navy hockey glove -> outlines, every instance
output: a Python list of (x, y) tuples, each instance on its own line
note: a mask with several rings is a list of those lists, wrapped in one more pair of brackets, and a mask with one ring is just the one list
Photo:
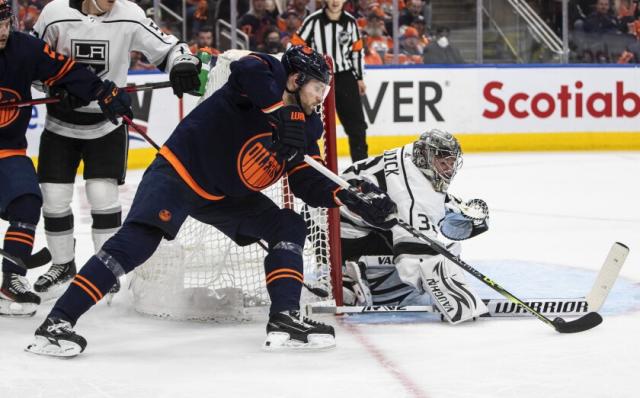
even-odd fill
[(64, 87), (60, 86), (53, 86), (48, 89), (49, 96), (54, 97), (60, 98), (60, 101), (55, 105), (62, 109), (68, 111), (89, 105), (90, 102), (88, 102), (80, 98), (75, 96), (67, 91)]
[(349, 190), (343, 189), (337, 192), (336, 196), (342, 204), (346, 206), (349, 210), (362, 218), (367, 223), (377, 228), (384, 230), (388, 230), (397, 224), (397, 219), (393, 216), (397, 211), (397, 207), (394, 201), (383, 191), (375, 185), (367, 181), (361, 180), (355, 180), (354, 188)]
[(183, 54), (176, 59), (170, 71), (170, 80), (174, 94), (180, 98), (182, 98), (184, 93), (195, 92), (199, 89), (200, 85), (199, 75), (202, 65), (200, 59), (190, 54)]
[(278, 158), (282, 160), (286, 159), (290, 162), (296, 161), (302, 158), (306, 147), (305, 116), (301, 109), (296, 105), (284, 106), (268, 115), (271, 124), (274, 130), (273, 135), (273, 144), (270, 149)]
[(113, 124), (117, 125), (118, 123), (117, 116), (125, 115), (133, 119), (133, 114), (131, 108), (131, 98), (127, 93), (119, 88), (111, 81), (105, 80), (96, 93), (96, 98), (101, 109), (104, 114)]

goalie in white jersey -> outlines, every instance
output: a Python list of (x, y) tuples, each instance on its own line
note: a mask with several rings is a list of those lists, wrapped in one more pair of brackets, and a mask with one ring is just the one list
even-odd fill
[[(45, 127), (40, 143), (38, 175), (43, 195), (43, 213), (48, 246), (52, 254), (52, 267), (36, 281), (33, 288), (45, 298), (56, 297), (76, 273), (74, 257), (73, 216), (70, 205), (73, 193), (73, 186), (79, 162), (83, 159), (87, 198), (91, 206), (93, 243), (96, 251), (121, 226), (121, 207), (118, 196), (118, 185), (124, 183), (127, 161), (128, 137), (126, 126), (115, 119), (106, 120), (96, 103), (87, 104), (63, 93), (52, 92), (51, 95), (66, 95), (66, 100), (48, 106)], [(175, 94), (180, 97), (186, 92), (197, 90), (199, 86), (198, 74), (200, 69), (200, 60), (191, 54), (188, 46), (173, 36), (163, 33), (151, 19), (146, 18), (144, 11), (133, 2), (124, 0), (53, 0), (44, 7), (34, 27), (34, 34), (48, 43), (53, 50), (73, 58), (77, 62), (86, 64), (102, 79), (111, 80), (118, 86), (126, 85), (131, 50), (142, 52), (148, 60), (162, 70), (170, 73), (170, 81)]]
[[(434, 303), (448, 321), (455, 324), (479, 316), (487, 311), (486, 306), (465, 281), (462, 269), (401, 228), (395, 227), (389, 231), (379, 230), (368, 225), (355, 215), (341, 208), (342, 257), (345, 262), (344, 293), (346, 305), (414, 305)], [(354, 163), (341, 176), (353, 184), (363, 180), (371, 182), (386, 192), (397, 205), (400, 218), (425, 234), (443, 243), (455, 254), (459, 254), (461, 241), (488, 230), (488, 210), (484, 201), (476, 198), (465, 203), (447, 192), (449, 184), (462, 164), (462, 151), (455, 137), (441, 130), (431, 130), (421, 135), (415, 142), (402, 147), (386, 151), (381, 156), (373, 157)]]

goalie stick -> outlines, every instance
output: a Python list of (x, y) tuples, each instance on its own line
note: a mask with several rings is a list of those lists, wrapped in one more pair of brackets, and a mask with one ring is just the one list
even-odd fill
[(24, 261), (20, 258), (10, 254), (3, 249), (0, 249), (0, 255), (13, 263), (18, 266), (24, 269), (31, 269), (39, 267), (44, 265), (51, 261), (51, 254), (47, 248), (44, 248), (39, 251), (35, 253), (30, 256)]
[[(580, 318), (570, 321), (565, 321), (562, 317), (557, 317), (552, 320), (530, 306), (520, 299), (461, 259), (450, 252), (438, 242), (433, 240), (414, 228), (403, 220), (397, 218), (397, 226), (402, 228), (413, 236), (421, 240), (438, 253), (453, 262), (473, 276), (502, 295), (510, 301), (521, 306), (541, 321), (553, 328), (560, 333), (573, 333), (585, 331), (599, 325), (602, 321), (602, 317), (596, 312), (590, 312)], [(309, 156), (305, 154), (304, 161), (319, 172), (340, 186), (351, 191), (355, 195), (363, 201), (368, 202), (364, 195), (344, 180), (326, 168), (321, 164)]]
[[(628, 247), (616, 241), (612, 246), (600, 270), (591, 290), (585, 297), (569, 298), (546, 298), (524, 299), (524, 302), (541, 313), (547, 315), (578, 316), (584, 315), (591, 311), (596, 312), (600, 310), (619, 274), (621, 268), (625, 261), (629, 251)], [(320, 306), (309, 304), (305, 309), (308, 314), (316, 314), (329, 313), (333, 314), (350, 313), (383, 313), (406, 312), (422, 312), (431, 313), (438, 312), (437, 308), (429, 305), (390, 306), (386, 305), (360, 306)], [(524, 308), (505, 299), (482, 299), (490, 311), (480, 317), (519, 317), (530, 316)]]

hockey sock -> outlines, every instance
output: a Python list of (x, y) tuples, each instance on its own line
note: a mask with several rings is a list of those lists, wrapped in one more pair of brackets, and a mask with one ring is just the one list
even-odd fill
[(76, 276), (67, 290), (56, 303), (49, 316), (67, 320), (74, 326), (79, 317), (87, 311), (103, 297), (111, 288), (119, 277), (129, 272), (149, 258), (153, 253), (162, 239), (162, 231), (154, 227), (136, 223), (125, 223), (120, 231), (105, 243), (102, 249), (85, 264)]
[[(9, 253), (22, 259), (28, 258), (32, 252), (35, 236), (35, 231), (39, 218), (41, 203), (41, 199), (34, 195), (25, 195), (13, 200), (7, 207), (6, 216), (10, 224), (4, 236), (3, 249)], [(7, 273), (14, 273), (25, 276), (27, 271), (4, 258), (2, 270)]]
[(93, 222), (92, 227), (92, 236), (96, 253), (110, 237), (114, 235), (122, 224), (121, 219), (121, 206), (119, 201), (118, 186), (117, 180), (104, 178), (97, 179), (88, 179), (86, 182), (86, 190), (87, 198), (91, 206), (91, 214)]
[(91, 215), (93, 220), (92, 229), (92, 235), (94, 246), (96, 252), (102, 247), (104, 243), (116, 233), (121, 224), (121, 212), (119, 208), (114, 211), (106, 211), (102, 212), (96, 211), (92, 211)]
[(265, 266), (267, 288), (271, 301), (270, 313), (272, 314), (287, 310), (299, 310), (299, 304), (302, 286), (304, 279), (303, 272), (302, 247), (295, 243), (282, 241), (278, 243), (271, 249), (264, 262)]
[(74, 217), (70, 210), (65, 214), (51, 214), (44, 211), (44, 223), (47, 240), (47, 244), (51, 252), (53, 264), (64, 264), (73, 260), (75, 256), (75, 246), (73, 234), (74, 232)]

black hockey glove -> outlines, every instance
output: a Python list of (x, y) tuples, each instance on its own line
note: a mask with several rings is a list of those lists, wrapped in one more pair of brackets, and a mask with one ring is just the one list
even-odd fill
[(284, 106), (268, 115), (271, 124), (273, 128), (273, 143), (270, 150), (275, 153), (279, 160), (286, 160), (290, 162), (294, 162), (299, 160), (303, 157), (306, 146), (305, 116), (302, 110), (296, 105)]
[(124, 91), (119, 88), (111, 81), (105, 80), (96, 93), (96, 98), (101, 109), (104, 114), (113, 124), (117, 125), (118, 123), (117, 117), (125, 115), (133, 119), (133, 114), (131, 108), (131, 97)]
[(185, 54), (178, 57), (174, 63), (170, 71), (170, 80), (174, 94), (180, 98), (182, 98), (184, 93), (194, 92), (198, 90), (200, 86), (199, 74), (202, 66), (199, 58), (190, 54)]
[(367, 223), (377, 228), (384, 230), (388, 230), (397, 224), (397, 219), (393, 216), (397, 211), (397, 207), (394, 201), (383, 191), (375, 185), (367, 181), (359, 180), (355, 180), (355, 187), (349, 190), (343, 189), (337, 192), (336, 196), (342, 204), (346, 206), (349, 210), (362, 218)]
[(60, 101), (55, 105), (62, 109), (68, 111), (89, 105), (90, 102), (85, 101), (82, 99), (73, 95), (67, 91), (64, 87), (60, 86), (53, 86), (48, 89), (49, 96), (54, 97), (60, 98)]

